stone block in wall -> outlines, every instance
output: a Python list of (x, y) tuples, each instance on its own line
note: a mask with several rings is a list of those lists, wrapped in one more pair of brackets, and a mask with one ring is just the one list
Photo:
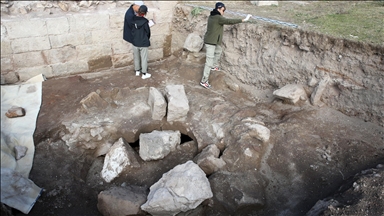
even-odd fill
[(126, 10), (122, 11), (120, 11), (115, 14), (110, 14), (109, 18), (110, 28), (113, 29), (120, 29), (122, 30), (124, 26), (124, 18)]
[(106, 44), (104, 43), (105, 44), (101, 44), (83, 45), (77, 46), (76, 48), (78, 52), (78, 60), (84, 60), (95, 59), (102, 56), (112, 55), (111, 43)]
[(10, 54), (14, 54), (13, 53), (11, 45), (11, 42), (7, 40), (1, 40), (1, 56)]
[(69, 32), (69, 23), (67, 17), (56, 17), (54, 18), (50, 18), (46, 19), (47, 29), (47, 31), (49, 35), (53, 35), (64, 34)]
[(133, 53), (132, 48), (132, 44), (127, 42), (122, 39), (118, 40), (116, 40), (112, 41), (112, 45), (111, 43), (112, 48), (112, 52), (114, 55), (119, 54)]
[(45, 59), (44, 59), (42, 54), (41, 51), (38, 51), (34, 52), (28, 52), (24, 53), (14, 54), (14, 64), (16, 68), (24, 68), (28, 67), (41, 66), (46, 65)]
[(87, 61), (69, 61), (69, 62), (54, 64), (52, 66), (52, 71), (54, 76), (59, 76), (77, 73), (85, 72), (89, 71), (88, 65)]
[(39, 20), (39, 19), (28, 20), (24, 19), (19, 19), (21, 20), (5, 21), (2, 20), (2, 24), (6, 27), (8, 37), (11, 39), (22, 38), (45, 36), (47, 35), (47, 30), (45, 21), (43, 19)]
[(64, 62), (75, 60), (77, 59), (77, 52), (75, 47), (71, 46), (64, 46), (64, 47), (57, 49), (53, 49), (42, 51), (43, 55), (49, 64), (63, 63)]
[(73, 33), (81, 31), (98, 30), (105, 29), (106, 31), (109, 30), (109, 14), (103, 13), (93, 12), (95, 13), (89, 14), (80, 13), (82, 14), (75, 14), (71, 16), (68, 16), (68, 19), (70, 27), (70, 32)]
[(46, 75), (44, 76), (48, 78), (49, 78), (53, 76), (52, 69), (50, 66), (44, 65), (46, 66), (28, 67), (19, 69), (17, 72), (19, 75), (20, 81), (26, 81), (31, 78), (40, 74)]
[(123, 38), (123, 34), (122, 30), (118, 29), (111, 29), (106, 32), (105, 30), (95, 30), (91, 31), (92, 38), (92, 42), (93, 44), (97, 43), (104, 43), (107, 41), (111, 42), (117, 40), (119, 40)]
[(167, 9), (165, 10), (161, 10), (157, 11), (154, 15), (154, 19), (156, 22), (157, 23), (171, 23), (173, 18), (172, 13), (173, 15), (173, 9)]
[(50, 42), (48, 37), (46, 36), (40, 36), (42, 37), (38, 37), (20, 38), (12, 40), (11, 45), (12, 49), (14, 53), (21, 53), (35, 51), (47, 50), (51, 48)]
[(163, 52), (163, 48), (158, 48), (160, 49), (149, 49), (148, 54), (148, 61), (153, 61), (158, 60), (164, 57)]
[(131, 53), (127, 54), (123, 54), (113, 55), (112, 58), (112, 63), (115, 69), (116, 68), (125, 67), (131, 65), (133, 65), (133, 54)]
[(51, 47), (54, 48), (58, 48), (63, 47), (69, 45), (73, 46), (82, 45), (86, 44), (86, 37), (87, 33), (85, 32), (78, 32), (76, 33), (70, 33), (59, 35), (50, 35), (49, 38), (51, 43)]
[(111, 56), (102, 56), (94, 59), (90, 59), (88, 62), (88, 67), (90, 71), (93, 71), (103, 69), (108, 69), (112, 67), (112, 63)]
[(151, 44), (150, 48), (154, 49), (163, 48), (164, 42), (166, 41), (167, 35), (165, 34), (159, 34), (157, 35), (151, 36), (150, 40)]
[(10, 55), (4, 56), (6, 55), (2, 56), (1, 57), (1, 72), (6, 72), (14, 70), (12, 59), (12, 56)]
[(171, 23), (157, 23), (157, 24), (151, 27), (151, 37), (157, 35), (161, 35), (170, 33), (171, 29)]
[(19, 82), (19, 77), (18, 73), (12, 72), (8, 72), (10, 73), (1, 73), (1, 82), (2, 86), (4, 84), (14, 84), (18, 82)]

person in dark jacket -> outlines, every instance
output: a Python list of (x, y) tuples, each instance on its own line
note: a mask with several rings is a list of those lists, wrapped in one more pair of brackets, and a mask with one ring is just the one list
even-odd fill
[(123, 38), (126, 41), (130, 43), (132, 43), (133, 38), (132, 34), (131, 23), (134, 17), (138, 11), (141, 5), (143, 5), (143, 2), (141, 1), (135, 1), (134, 4), (132, 4), (126, 12), (125, 15), (124, 19)]
[(245, 19), (229, 19), (222, 16), (226, 9), (225, 5), (221, 2), (217, 2), (214, 9), (210, 12), (210, 15), (208, 19), (207, 30), (204, 37), (204, 41), (206, 49), (206, 61), (204, 69), (203, 76), (201, 80), (200, 85), (206, 88), (212, 88), (208, 81), (211, 70), (219, 70), (217, 65), (221, 55), (222, 51), (221, 45), (223, 36), (224, 25), (231, 25), (247, 21), (251, 16), (249, 13)]
[(134, 65), (137, 77), (142, 73), (142, 79), (146, 79), (151, 77), (151, 73), (147, 73), (148, 64), (147, 66), (148, 48), (150, 45), (150, 41), (151, 33), (149, 25), (149, 20), (144, 17), (147, 13), (148, 9), (145, 5), (141, 5), (136, 16), (135, 15), (131, 24), (133, 40), (132, 40), (134, 55)]

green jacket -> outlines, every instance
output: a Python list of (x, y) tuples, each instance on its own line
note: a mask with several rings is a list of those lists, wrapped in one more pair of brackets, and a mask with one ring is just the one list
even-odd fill
[(217, 10), (213, 10), (210, 15), (208, 19), (207, 29), (206, 33), (204, 37), (204, 43), (214, 45), (220, 45), (222, 42), (223, 32), (224, 26), (222, 25), (228, 24), (232, 25), (233, 24), (241, 23), (243, 19), (228, 19), (223, 17)]

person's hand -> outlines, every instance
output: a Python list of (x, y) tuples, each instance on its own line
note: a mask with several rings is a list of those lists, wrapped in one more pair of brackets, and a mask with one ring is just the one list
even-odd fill
[(252, 17), (251, 13), (250, 15), (249, 13), (245, 19), (243, 19), (243, 23), (244, 22), (248, 21), (250, 17)]

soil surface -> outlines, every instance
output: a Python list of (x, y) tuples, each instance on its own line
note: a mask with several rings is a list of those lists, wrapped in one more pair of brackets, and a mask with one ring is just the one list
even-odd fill
[[(133, 68), (129, 68), (51, 79), (43, 81), (43, 97), (34, 138), (36, 148), (33, 166), (30, 175), (30, 179), (45, 190), (28, 215), (101, 215), (97, 208), (97, 195), (114, 185), (119, 186), (125, 183), (142, 186), (149, 188), (165, 172), (171, 169), (176, 165), (192, 159), (199, 153), (198, 147), (213, 143), (220, 147), (227, 166), (222, 170), (234, 173), (245, 172), (253, 164), (257, 163), (255, 171), (265, 179), (265, 203), (263, 208), (248, 208), (232, 211), (216, 197), (211, 200), (213, 204), (204, 203), (198, 210), (179, 215), (306, 215), (384, 215), (384, 144), (384, 130), (380, 126), (349, 117), (335, 110), (324, 107), (314, 107), (304, 102), (298, 105), (288, 105), (274, 98), (272, 94), (275, 89), (259, 89), (255, 87), (242, 84), (223, 70), (212, 73), (210, 78), (213, 88), (209, 90), (199, 86), (204, 64), (204, 53), (190, 54), (179, 52), (167, 59), (150, 63), (151, 78), (144, 80), (134, 75)], [(146, 133), (156, 129), (180, 129), (187, 144), (163, 160), (152, 163), (141, 162), (142, 168), (133, 173), (126, 173), (110, 184), (105, 183), (100, 177), (104, 156), (94, 157), (95, 149), (86, 149), (76, 146), (69, 147), (62, 138), (68, 133), (67, 122), (108, 124), (109, 120), (114, 122), (119, 130), (104, 139), (113, 141), (123, 136), (137, 151), (137, 142), (140, 133)], [(164, 121), (152, 122), (148, 110), (136, 109), (135, 113), (130, 113), (135, 107), (139, 108), (146, 99), (149, 86), (163, 91), (165, 86), (170, 84), (184, 85), (191, 106), (187, 123), (171, 124)], [(267, 144), (243, 142), (242, 134), (230, 130), (246, 117), (256, 117), (271, 130), (271, 141)], [(105, 110), (91, 109), (85, 110), (79, 102), (92, 92), (96, 92), (110, 104)], [(221, 139), (214, 137), (212, 126), (218, 124), (223, 125), (225, 137)], [(248, 160), (240, 154), (244, 149), (251, 148), (257, 159)], [(124, 98), (118, 103), (112, 99), (116, 97), (116, 92), (125, 90)], [(219, 175), (208, 176), (213, 187), (220, 187), (215, 179), (221, 179)], [(16, 210), (12, 210), (12, 215), (24, 215)], [(275, 15), (275, 19), (284, 20), (282, 16)], [(133, 108), (123, 110), (124, 106)]]

